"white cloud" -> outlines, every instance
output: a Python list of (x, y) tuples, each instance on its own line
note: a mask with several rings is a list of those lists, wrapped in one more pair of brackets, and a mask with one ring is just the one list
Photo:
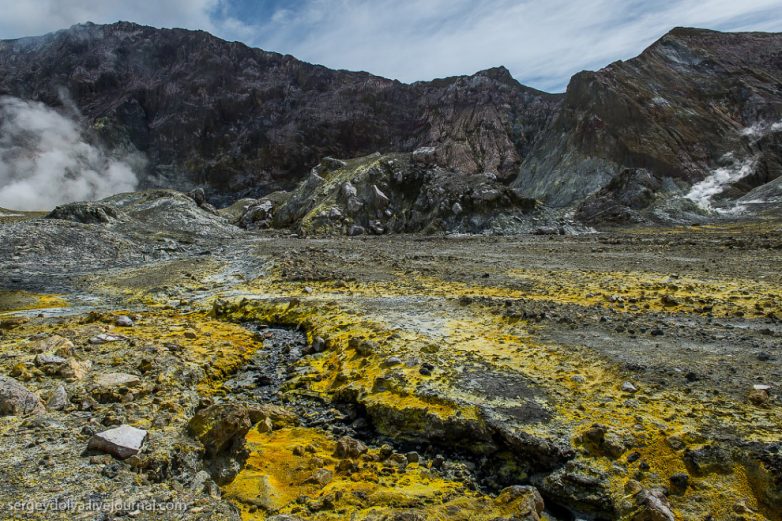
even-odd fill
[(617, 59), (632, 57), (674, 26), (692, 26), (723, 29), (782, 30), (782, 0), (705, 0), (701, 1), (671, 0), (656, 2), (617, 0), (574, 1), (570, 0), (372, 0), (308, 0), (293, 16), (289, 13), (258, 31), (255, 43), (268, 48), (284, 49), (302, 59), (340, 68), (360, 69), (406, 81), (468, 73), (492, 66), (506, 65), (515, 77), (540, 88), (561, 89), (572, 74), (586, 68), (599, 68)]
[(224, 38), (240, 40), (266, 49), (291, 54), (305, 60), (336, 68), (363, 70), (404, 81), (426, 80), (436, 77), (471, 73), (491, 66), (504, 65), (521, 81), (542, 89), (562, 89), (570, 76), (579, 70), (599, 68), (617, 59), (632, 57), (674, 26), (692, 26), (728, 30), (782, 31), (782, 0), (661, 0), (653, 2), (634, 0), (309, 0), (298, 2), (271, 2), (284, 7), (273, 9), (265, 2), (243, 2), (265, 13), (260, 20), (231, 14), (238, 0), (100, 0), (0, 0), (0, 38), (47, 32), (88, 20), (101, 24), (122, 19), (156, 26), (204, 29)]

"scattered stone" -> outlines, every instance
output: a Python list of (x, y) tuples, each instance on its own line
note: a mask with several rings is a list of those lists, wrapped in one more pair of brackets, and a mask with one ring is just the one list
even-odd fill
[(586, 383), (587, 379), (584, 376), (580, 375), (574, 375), (570, 377), (570, 380), (575, 383), (582, 384)]
[(132, 389), (138, 389), (141, 385), (141, 381), (139, 377), (134, 375), (123, 373), (106, 373), (98, 375), (92, 380), (91, 393), (94, 398), (102, 403), (112, 402), (121, 400), (123, 395)]
[(387, 358), (384, 363), (384, 365), (389, 366), (393, 366), (402, 364), (402, 362), (401, 358), (394, 356)]
[(125, 459), (139, 453), (147, 436), (147, 431), (124, 424), (118, 427), (96, 434), (91, 438), (88, 445), (88, 449), (95, 450), (108, 453), (120, 459)]
[(424, 376), (431, 376), (432, 373), (434, 369), (434, 365), (430, 363), (426, 362), (427, 363), (423, 363), (419, 370), (419, 373)]
[(523, 519), (529, 521), (538, 521), (544, 510), (544, 501), (540, 493), (535, 487), (516, 485), (503, 489), (494, 501), (498, 504), (512, 506), (512, 517), (515, 519)]
[(333, 478), (333, 474), (330, 470), (326, 469), (318, 469), (305, 481), (308, 483), (318, 484), (319, 485), (324, 486), (331, 482)]
[(732, 472), (733, 458), (729, 451), (716, 445), (707, 445), (697, 449), (688, 449), (684, 451), (683, 459), (690, 472), (697, 475), (703, 475), (713, 473), (721, 473), (726, 474)]
[(676, 521), (670, 504), (663, 491), (656, 489), (643, 489), (634, 496), (636, 509), (629, 518), (633, 521)]
[(355, 236), (363, 235), (367, 232), (366, 231), (364, 227), (359, 225), (351, 225), (348, 230), (347, 235), (352, 237)]
[(61, 410), (65, 408), (68, 404), (68, 395), (66, 390), (63, 385), (59, 385), (51, 395), (47, 402), (46, 407), (50, 410)]
[(89, 340), (89, 343), (95, 345), (99, 345), (107, 343), (115, 342), (123, 340), (125, 338), (118, 336), (102, 333), (94, 337)]
[(747, 396), (748, 400), (753, 404), (757, 406), (764, 406), (768, 404), (770, 400), (769, 390), (772, 388), (768, 385), (756, 384), (749, 392)]
[(661, 302), (664, 306), (669, 307), (677, 306), (679, 305), (679, 301), (674, 297), (668, 294), (666, 294), (661, 297)]
[(619, 458), (626, 451), (629, 444), (625, 438), (610, 430), (606, 426), (598, 424), (593, 424), (582, 436), (582, 443), (594, 454), (607, 456), (613, 459)]
[(681, 495), (685, 492), (689, 485), (689, 475), (685, 473), (674, 473), (669, 479), (671, 485), (671, 489), (673, 493)]
[(326, 344), (325, 340), (321, 337), (316, 337), (313, 339), (312, 346), (312, 351), (316, 353), (324, 352), (326, 348)]
[(56, 355), (46, 354), (40, 354), (35, 357), (35, 365), (39, 368), (46, 374), (51, 376), (57, 374), (68, 361), (64, 358)]
[(627, 381), (622, 384), (621, 389), (623, 392), (632, 393), (636, 393), (638, 390), (636, 386), (630, 382), (628, 381)]
[(80, 361), (70, 358), (65, 365), (60, 368), (59, 373), (60, 376), (70, 381), (78, 381), (84, 379), (92, 367), (92, 362), (88, 360)]
[(73, 355), (74, 345), (70, 340), (58, 335), (53, 335), (36, 342), (30, 347), (30, 351), (37, 353), (53, 353), (58, 356), (66, 357)]
[(398, 453), (393, 453), (387, 460), (403, 468), (408, 465), (408, 461), (405, 455)]
[(39, 397), (30, 391), (15, 379), (10, 377), (0, 376), (0, 415), (9, 415), (22, 416), (32, 414), (36, 414), (45, 412), (45, 408)]
[(367, 452), (368, 451), (368, 447), (360, 441), (350, 437), (343, 437), (338, 440), (335, 450), (334, 456), (340, 458), (350, 458), (354, 459)]
[(379, 351), (379, 345), (375, 342), (371, 340), (364, 340), (356, 338), (352, 338), (348, 346), (355, 349), (359, 355), (364, 356), (368, 356), (374, 353)]
[(120, 315), (122, 316), (117, 317), (115, 321), (115, 325), (119, 327), (132, 327), (134, 324), (133, 320), (129, 317), (125, 315)]

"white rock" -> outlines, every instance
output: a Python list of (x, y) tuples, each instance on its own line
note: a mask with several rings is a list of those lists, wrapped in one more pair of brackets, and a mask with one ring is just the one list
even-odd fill
[(102, 333), (92, 338), (89, 341), (90, 344), (98, 345), (123, 340), (123, 337)]
[(120, 426), (94, 435), (90, 440), (88, 445), (88, 449), (100, 451), (111, 454), (120, 459), (124, 459), (136, 454), (140, 451), (147, 436), (147, 431), (124, 424)]
[(133, 320), (129, 317), (125, 315), (124, 315), (117, 317), (115, 321), (115, 325), (121, 327), (132, 327), (134, 324)]
[(621, 389), (622, 391), (630, 393), (634, 393), (638, 390), (635, 385), (634, 386), (631, 382), (627, 382), (627, 381), (622, 384)]
[(122, 386), (133, 387), (140, 383), (140, 378), (134, 375), (123, 373), (106, 373), (95, 376), (94, 383), (97, 387), (106, 388), (110, 388)]

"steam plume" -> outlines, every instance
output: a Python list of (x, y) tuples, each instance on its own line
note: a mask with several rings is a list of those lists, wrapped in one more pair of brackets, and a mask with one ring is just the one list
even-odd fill
[(0, 206), (18, 210), (45, 210), (66, 202), (99, 199), (120, 192), (133, 191), (139, 182), (134, 171), (144, 165), (140, 155), (127, 155), (121, 158), (113, 157), (101, 148), (86, 141), (84, 132), (76, 118), (67, 116), (41, 103), (5, 96), (0, 98)]

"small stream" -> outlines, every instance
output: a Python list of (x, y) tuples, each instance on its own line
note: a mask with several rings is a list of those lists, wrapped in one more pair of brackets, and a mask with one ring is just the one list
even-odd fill
[[(464, 482), (468, 487), (489, 494), (499, 493), (497, 486), (486, 485), (495, 480), (487, 479), (487, 471), (474, 456), (442, 446), (401, 444), (376, 432), (360, 404), (330, 402), (316, 393), (292, 387), (292, 380), (309, 369), (296, 363), (302, 358), (311, 354), (304, 332), (296, 329), (270, 326), (253, 322), (241, 324), (262, 339), (264, 347), (256, 351), (249, 363), (222, 385), (233, 397), (247, 402), (268, 403), (283, 406), (296, 413), (303, 427), (322, 429), (334, 437), (349, 436), (357, 439), (372, 447), (388, 444), (401, 453), (417, 450), (425, 460), (440, 459), (445, 462), (440, 469), (444, 476)], [(553, 521), (575, 519), (573, 515), (566, 509), (547, 501), (546, 519)]]

